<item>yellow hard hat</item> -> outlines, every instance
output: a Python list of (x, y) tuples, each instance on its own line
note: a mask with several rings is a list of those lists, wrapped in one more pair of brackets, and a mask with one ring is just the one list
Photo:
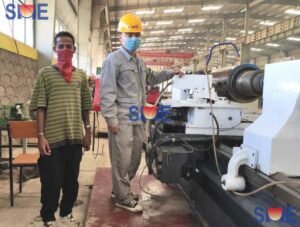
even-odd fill
[(119, 22), (118, 26), (118, 30), (119, 32), (130, 33), (138, 33), (142, 32), (142, 23), (141, 21), (136, 15), (132, 14), (127, 14), (123, 16), (122, 16)]

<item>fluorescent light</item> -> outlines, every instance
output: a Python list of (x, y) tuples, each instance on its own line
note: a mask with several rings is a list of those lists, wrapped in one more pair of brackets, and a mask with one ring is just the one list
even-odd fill
[(148, 37), (150, 38), (148, 38), (144, 39), (149, 41), (150, 40), (159, 40), (159, 38), (157, 37)]
[(271, 26), (275, 24), (275, 22), (271, 21), (261, 21), (260, 24), (262, 25)]
[(155, 24), (160, 25), (169, 25), (173, 23), (173, 21), (159, 21)]
[(231, 55), (227, 55), (226, 57), (228, 58), (232, 58), (237, 59), (239, 57)]
[(171, 39), (182, 38), (184, 37), (182, 36), (170, 36)]
[(134, 13), (138, 15), (147, 14), (152, 14), (156, 11), (154, 10), (139, 10), (141, 11), (137, 11)]
[(288, 9), (284, 12), (287, 14), (296, 15), (300, 15), (300, 10), (294, 9)]
[(264, 50), (261, 49), (259, 48), (251, 48), (252, 51), (260, 52)]
[(218, 10), (223, 7), (221, 6), (223, 5), (206, 5), (208, 6), (203, 6), (201, 9), (201, 10), (206, 11)]
[(152, 31), (149, 33), (153, 34), (160, 33), (164, 33), (166, 31), (162, 30), (158, 30), (156, 31)]
[(194, 30), (191, 28), (185, 28), (183, 29), (178, 29), (178, 32), (186, 32)]
[(188, 23), (200, 23), (205, 21), (205, 19), (192, 19), (188, 20)]
[[(248, 30), (248, 34), (253, 34), (255, 32), (252, 30)], [(245, 34), (245, 30), (242, 30), (239, 32)]]
[(231, 41), (236, 41), (236, 38), (232, 37), (226, 37), (226, 40)]
[(287, 40), (300, 42), (300, 37), (288, 37)]
[(246, 8), (245, 8), (241, 10), (240, 9), (240, 13), (242, 13), (246, 12)]
[(173, 9), (166, 9), (165, 8), (164, 13), (175, 13), (182, 12), (184, 8), (175, 8)]
[(268, 43), (265, 45), (269, 46), (274, 47), (279, 47), (281, 45), (274, 43)]

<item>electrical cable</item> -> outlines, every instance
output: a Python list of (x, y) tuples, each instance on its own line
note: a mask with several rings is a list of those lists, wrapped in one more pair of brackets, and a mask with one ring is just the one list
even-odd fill
[(162, 90), (154, 105), (156, 107), (157, 106), (159, 102), (167, 87), (171, 85), (172, 83), (173, 82), (169, 82)]
[[(156, 153), (154, 149), (156, 149), (163, 144), (168, 143), (183, 142), (182, 146), (183, 146), (188, 149), (195, 151), (203, 152), (211, 150), (211, 146), (205, 147), (207, 148), (199, 149), (194, 147), (190, 144), (184, 139), (180, 137), (176, 136), (166, 136), (164, 137), (159, 139), (155, 141), (155, 142), (152, 146), (148, 151), (146, 161), (148, 168), (155, 177), (158, 178), (158, 174), (154, 171), (153, 166), (152, 166), (157, 157)], [(205, 137), (201, 139), (199, 138), (194, 139), (194, 141), (208, 142), (212, 139), (209, 137)]]
[(280, 184), (299, 184), (300, 186), (300, 182), (286, 181), (273, 181), (275, 182), (268, 183), (250, 192), (244, 192), (246, 193), (234, 191), (232, 193), (236, 195), (245, 197), (253, 195), (263, 190), (272, 186), (274, 186)]
[(213, 151), (214, 155), (215, 163), (219, 176), (222, 177), (221, 170), (220, 172), (219, 162), (217, 157), (216, 144), (215, 132), (214, 123), (213, 123), (215, 119), (216, 122), (216, 118), (214, 114), (213, 115), (212, 96), (211, 85), (210, 78), (207, 71), (208, 70), (208, 66), (212, 56), (213, 51), (216, 47), (225, 45), (229, 45), (233, 46), (237, 53), (238, 57), (240, 56), (239, 53), (237, 46), (234, 43), (230, 42), (223, 42), (212, 46), (209, 53), (208, 57), (207, 57), (204, 71), (207, 77), (207, 81), (209, 98), (209, 104), (211, 112), (210, 114), (211, 116), (212, 134), (212, 139)]
[(233, 129), (239, 126), (239, 124), (240, 126), (242, 122), (239, 123), (234, 126), (230, 128), (220, 129), (221, 132), (226, 131), (232, 130)]
[(212, 142), (213, 150), (215, 161), (216, 166), (218, 173), (221, 178), (222, 175), (220, 169), (218, 160), (217, 156), (216, 145), (215, 131), (214, 124), (214, 118), (212, 102), (212, 98), (210, 82), (210, 78), (207, 72), (207, 68), (208, 66), (207, 64), (204, 70), (204, 71), (207, 77), (208, 92), (209, 96), (209, 104), (211, 113), (210, 114), (211, 118), (212, 132)]
[(146, 194), (147, 194), (153, 197), (160, 198), (166, 198), (166, 199), (170, 198), (174, 195), (174, 191), (172, 189), (172, 194), (169, 196), (167, 196), (157, 195), (147, 191), (142, 187), (141, 179), (144, 171), (147, 166), (148, 165), (145, 165), (140, 175), (139, 180), (139, 186), (141, 190), (142, 191)]
[(206, 64), (206, 68), (207, 70), (207, 66), (208, 66), (212, 56), (213, 52), (213, 50), (217, 47), (222, 46), (226, 46), (230, 45), (233, 46), (233, 47), (235, 50), (237, 54), (237, 57), (240, 57), (239, 51), (237, 47), (234, 43), (230, 42), (223, 42), (216, 44), (212, 46), (209, 52), (209, 55), (207, 57), (206, 62), (205, 66)]
[[(173, 136), (166, 136), (161, 139), (162, 141), (163, 139), (165, 143), (166, 142), (179, 142), (175, 140), (177, 139), (183, 142), (183, 144), (185, 144), (189, 149), (194, 150), (200, 152), (202, 152), (207, 151), (211, 149), (211, 146), (208, 147), (203, 149), (199, 149), (190, 144), (187, 140), (179, 136), (171, 135)], [(154, 127), (155, 125), (155, 130), (160, 131), (160, 130), (155, 123)], [(209, 138), (205, 138), (205, 139), (203, 138), (204, 141), (201, 142), (205, 142), (209, 141)], [(157, 140), (154, 145), (155, 146), (159, 146), (156, 143), (160, 141), (161, 140)], [(195, 139), (195, 141), (199, 141), (200, 139), (196, 138), (198, 139)], [(165, 141), (166, 139), (171, 141)], [(162, 144), (158, 144), (160, 145)]]
[(218, 121), (216, 117), (213, 113), (211, 113), (216, 124), (217, 128), (217, 136), (219, 136), (220, 129)]
[[(147, 141), (146, 148), (146, 152), (147, 154), (146, 155), (148, 156), (152, 153), (149, 153), (151, 149), (149, 149), (149, 142), (150, 142), (152, 146), (153, 145), (153, 141), (151, 135), (151, 120), (148, 120), (147, 118), (145, 126), (146, 132), (146, 137)], [(162, 90), (159, 96), (154, 104), (154, 107), (156, 107), (167, 87), (173, 83), (171, 82), (169, 82)], [(148, 169), (152, 171), (153, 173), (153, 169), (148, 165)], [(150, 141), (149, 139), (149, 134), (150, 136)]]

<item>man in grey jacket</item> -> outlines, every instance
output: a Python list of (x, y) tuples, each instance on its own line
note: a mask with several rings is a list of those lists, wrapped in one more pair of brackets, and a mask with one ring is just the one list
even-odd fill
[(118, 30), (120, 33), (121, 47), (116, 51), (108, 55), (103, 64), (101, 75), (101, 112), (107, 123), (109, 132), (109, 148), (112, 172), (112, 179), (113, 185), (112, 192), (112, 196), (115, 200), (117, 206), (133, 212), (142, 212), (142, 207), (138, 201), (138, 197), (133, 194), (130, 187), (130, 181), (135, 175), (140, 163), (144, 138), (143, 122), (140, 119), (134, 122), (130, 120), (130, 108), (134, 106), (139, 108), (145, 106), (145, 99), (146, 75), (148, 84), (156, 84), (170, 79), (176, 74), (183, 75), (183, 72), (170, 71), (166, 70), (159, 73), (152, 73), (147, 75), (147, 69), (142, 59), (136, 56), (135, 52), (139, 46), (141, 39), (142, 24), (140, 19), (132, 14), (126, 14), (120, 19)]

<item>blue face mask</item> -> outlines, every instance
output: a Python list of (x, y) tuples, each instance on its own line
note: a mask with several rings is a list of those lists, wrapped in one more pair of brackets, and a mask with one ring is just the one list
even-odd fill
[(122, 43), (125, 48), (130, 52), (132, 53), (136, 51), (140, 45), (141, 41), (141, 38), (139, 37), (129, 37), (123, 36), (122, 38), (123, 42)]

